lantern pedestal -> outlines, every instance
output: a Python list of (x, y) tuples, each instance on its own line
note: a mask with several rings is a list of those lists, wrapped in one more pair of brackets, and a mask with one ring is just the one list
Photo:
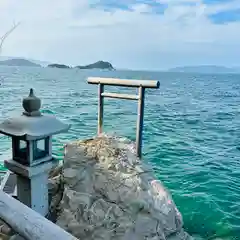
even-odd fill
[(5, 167), (17, 175), (17, 196), (18, 200), (39, 213), (45, 217), (48, 213), (48, 207), (49, 203), (48, 198), (48, 176), (51, 169), (59, 163), (52, 156), (52, 137), (53, 135), (67, 131), (71, 126), (61, 122), (51, 115), (44, 115), (40, 112), (41, 104), (41, 100), (34, 95), (33, 89), (30, 89), (29, 96), (23, 99), (22, 104), (24, 111), (20, 116), (8, 118), (0, 124), (0, 133), (12, 137), (12, 159), (5, 161)]
[(4, 163), (5, 167), (17, 175), (17, 199), (26, 205), (39, 213), (45, 217), (48, 213), (48, 207), (49, 203), (48, 196), (48, 179), (49, 171), (54, 167), (58, 165), (58, 160), (53, 160), (46, 162), (30, 167), (21, 164), (13, 160), (6, 160)]

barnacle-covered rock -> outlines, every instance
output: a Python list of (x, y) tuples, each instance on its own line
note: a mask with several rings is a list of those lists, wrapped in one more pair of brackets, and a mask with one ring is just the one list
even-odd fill
[(64, 188), (62, 200), (59, 206), (60, 211), (57, 217), (57, 224), (72, 234), (80, 239), (93, 240), (146, 240), (186, 240), (191, 238), (183, 229), (183, 223), (182, 218), (171, 197), (160, 181), (155, 179), (151, 169), (140, 160), (136, 155), (135, 145), (127, 139), (111, 136), (103, 135), (93, 139), (78, 141), (68, 144), (65, 148), (65, 155), (62, 172), (63, 176)]

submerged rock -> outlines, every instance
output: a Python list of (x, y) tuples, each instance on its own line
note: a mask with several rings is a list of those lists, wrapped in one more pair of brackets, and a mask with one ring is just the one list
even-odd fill
[(183, 223), (182, 218), (171, 197), (160, 181), (155, 179), (152, 170), (136, 157), (136, 151), (133, 143), (128, 140), (115, 137), (102, 135), (96, 138), (87, 140), (74, 142), (69, 144), (65, 147), (65, 154), (62, 173), (63, 187), (62, 199), (58, 207), (56, 223), (79, 239), (94, 240), (106, 239), (107, 240), (146, 240), (186, 240), (191, 238), (183, 229)]

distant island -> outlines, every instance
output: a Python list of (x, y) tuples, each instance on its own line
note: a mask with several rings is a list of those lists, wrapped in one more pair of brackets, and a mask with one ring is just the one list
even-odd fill
[(208, 74), (213, 73), (238, 73), (240, 72), (239, 69), (235, 68), (231, 68), (222, 66), (212, 65), (205, 65), (200, 66), (188, 66), (178, 67), (172, 68), (167, 71), (171, 72), (175, 72), (192, 73), (204, 73)]
[(83, 66), (76, 66), (76, 68), (81, 69), (104, 69), (111, 70), (115, 70), (111, 63), (103, 61), (99, 61), (95, 62), (95, 63)]
[[(108, 70), (110, 71), (115, 69), (111, 63), (106, 61), (98, 61), (94, 63), (86, 65), (70, 66), (64, 64), (52, 63), (52, 64), (35, 60), (21, 58), (15, 57), (16, 58), (6, 57), (0, 57), (0, 66), (15, 66), (36, 67), (47, 67), (51, 68), (68, 69), (78, 69), (82, 70), (87, 69), (95, 69)], [(164, 71), (179, 73), (191, 73), (216, 74), (214, 73), (221, 74), (239, 74), (240, 72), (240, 68), (238, 67), (229, 67), (214, 65), (194, 65), (192, 66), (182, 66), (171, 68)]]
[(70, 67), (66, 65), (62, 64), (49, 64), (48, 67), (54, 68), (58, 68), (69, 69)]
[[(36, 60), (34, 61), (27, 60), (22, 58), (15, 58), (9, 59), (11, 58), (5, 60), (1, 60), (0, 62), (0, 66), (18, 66), (37, 67), (42, 67), (42, 65), (36, 63)], [(97, 62), (87, 65), (80, 66), (76, 66), (75, 68), (80, 69), (98, 69), (115, 70), (111, 63), (106, 61), (97, 61)], [(50, 68), (57, 68), (65, 69), (69, 69), (73, 68), (67, 65), (63, 64), (52, 63), (54, 64), (46, 64), (44, 65)]]
[(0, 61), (0, 65), (3, 66), (19, 66), (34, 67), (41, 67), (41, 65), (37, 64), (25, 59), (15, 58), (17, 59), (10, 59), (2, 61)]
[[(96, 62), (92, 64), (80, 66), (76, 66), (75, 68), (82, 69), (101, 69), (114, 70), (114, 69), (111, 63), (103, 61), (100, 61)], [(54, 68), (58, 68), (67, 69), (71, 68), (70, 66), (62, 64), (49, 64), (48, 67)]]

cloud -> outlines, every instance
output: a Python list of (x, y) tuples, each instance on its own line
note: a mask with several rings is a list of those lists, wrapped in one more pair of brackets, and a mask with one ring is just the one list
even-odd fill
[(47, 61), (60, 62), (74, 65), (88, 63), (101, 59), (111, 61), (116, 67), (144, 69), (161, 69), (177, 65), (206, 64), (213, 64), (234, 65), (238, 60), (240, 52), (240, 23), (237, 19), (230, 21), (226, 19), (220, 22), (215, 20), (222, 17), (216, 14), (224, 13), (231, 14), (229, 11), (240, 9), (240, 1), (217, 1), (212, 2), (201, 0), (123, 0), (117, 5), (111, 0), (98, 1), (76, 0), (43, 0), (39, 1), (27, 0), (0, 0), (0, 23), (0, 35), (10, 28), (14, 20), (21, 21), (20, 25), (4, 44), (3, 55), (22, 56)]

